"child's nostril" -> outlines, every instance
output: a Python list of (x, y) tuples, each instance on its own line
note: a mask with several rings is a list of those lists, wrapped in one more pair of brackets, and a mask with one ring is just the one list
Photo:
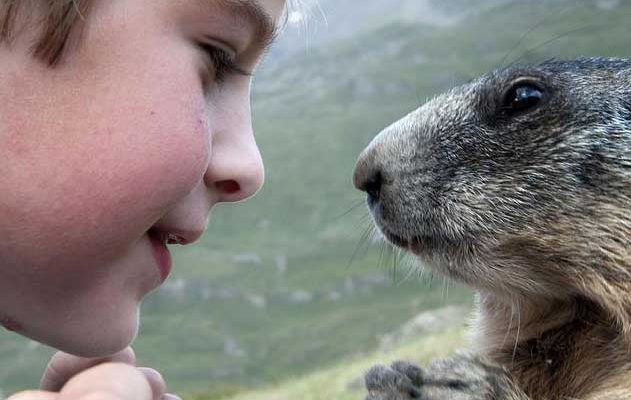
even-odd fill
[(231, 194), (233, 194), (239, 192), (241, 188), (240, 187), (239, 183), (233, 180), (224, 180), (226, 181), (221, 181), (216, 183), (216, 186), (218, 190), (224, 193)]

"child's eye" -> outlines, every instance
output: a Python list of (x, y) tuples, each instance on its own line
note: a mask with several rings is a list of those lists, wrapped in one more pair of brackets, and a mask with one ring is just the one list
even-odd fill
[(209, 71), (211, 72), (212, 80), (215, 82), (221, 83), (225, 80), (226, 76), (234, 74), (246, 76), (251, 76), (252, 73), (244, 69), (237, 64), (232, 56), (226, 51), (214, 45), (206, 43), (200, 43), (199, 45), (206, 55), (209, 63)]

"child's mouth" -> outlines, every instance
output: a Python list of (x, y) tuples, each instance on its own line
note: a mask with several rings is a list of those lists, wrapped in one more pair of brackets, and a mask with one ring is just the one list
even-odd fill
[(152, 245), (152, 252), (160, 274), (160, 282), (163, 283), (169, 276), (172, 266), (172, 262), (170, 253), (166, 245), (168, 243), (178, 243), (177, 239), (175, 239), (168, 234), (154, 229), (152, 229), (147, 232)]
[(13, 331), (13, 332), (22, 330), (22, 326), (16, 321), (13, 319), (9, 317), (5, 317), (0, 319), (0, 325), (2, 326), (9, 331)]

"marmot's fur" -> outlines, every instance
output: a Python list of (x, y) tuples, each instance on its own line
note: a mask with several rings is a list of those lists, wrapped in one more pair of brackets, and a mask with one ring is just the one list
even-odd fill
[(405, 363), (376, 367), (366, 376), (370, 399), (525, 399), (542, 400), (571, 399), (631, 399), (631, 60), (597, 58), (546, 62), (536, 66), (515, 66), (491, 73), (437, 97), (382, 132), (360, 156), (355, 173), (355, 186), (368, 193), (368, 203), (378, 228), (389, 241), (412, 252), (435, 271), (478, 289), (475, 354), (435, 363), (425, 370)]

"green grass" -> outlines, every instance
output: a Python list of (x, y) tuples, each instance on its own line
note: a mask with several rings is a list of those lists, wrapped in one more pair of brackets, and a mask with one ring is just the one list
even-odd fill
[[(422, 365), (433, 359), (449, 357), (455, 350), (464, 347), (464, 327), (456, 326), (442, 332), (418, 338), (391, 351), (385, 352), (374, 352), (368, 355), (349, 357), (342, 359), (338, 365), (304, 376), (292, 376), (281, 382), (269, 388), (252, 392), (248, 392), (232, 396), (226, 396), (224, 400), (288, 400), (292, 399), (311, 400), (355, 400), (363, 398), (366, 394), (363, 385), (362, 376), (370, 367), (378, 363), (387, 364), (400, 359), (412, 361)], [(187, 400), (207, 400), (211, 398), (201, 395), (190, 396)]]

